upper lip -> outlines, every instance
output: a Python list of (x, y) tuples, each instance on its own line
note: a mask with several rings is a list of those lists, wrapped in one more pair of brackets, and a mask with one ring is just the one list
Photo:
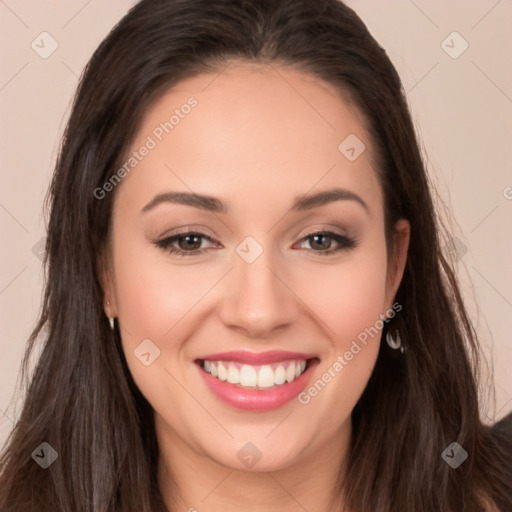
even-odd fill
[(256, 365), (266, 364), (288, 360), (305, 360), (317, 357), (315, 354), (308, 354), (296, 352), (282, 351), (270, 351), (257, 353), (248, 351), (227, 351), (229, 352), (224, 352), (206, 355), (199, 358), (200, 360), (219, 361), (230, 361)]

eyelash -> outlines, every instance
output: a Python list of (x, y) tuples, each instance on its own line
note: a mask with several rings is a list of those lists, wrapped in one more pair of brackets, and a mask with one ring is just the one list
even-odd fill
[[(194, 235), (202, 239), (205, 239), (213, 242), (213, 239), (202, 233), (194, 231), (185, 231), (159, 241), (153, 243), (165, 251), (180, 257), (197, 256), (203, 253), (207, 248), (186, 251), (173, 247), (170, 245), (179, 240), (188, 236)], [(310, 248), (309, 250), (320, 255), (329, 255), (337, 253), (344, 250), (349, 250), (355, 248), (357, 244), (356, 240), (347, 236), (338, 234), (331, 231), (322, 230), (313, 232), (307, 235), (300, 240), (300, 243), (317, 235), (327, 236), (339, 244), (340, 244), (338, 248), (325, 251), (316, 251)]]

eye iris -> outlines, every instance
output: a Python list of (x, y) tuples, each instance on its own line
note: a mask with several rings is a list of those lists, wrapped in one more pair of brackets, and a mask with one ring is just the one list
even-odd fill
[[(312, 236), (313, 242), (311, 243), (311, 247), (314, 248), (321, 248), (319, 249), (326, 248), (330, 248), (331, 243), (331, 237), (325, 234), (316, 234)], [(323, 239), (325, 243), (325, 239), (327, 239), (329, 243), (327, 244), (328, 246), (327, 247), (321, 243), (317, 243), (317, 239)]]
[[(179, 238), (178, 243), (181, 249), (199, 249), (201, 245), (201, 237), (197, 235), (186, 235)], [(187, 245), (182, 244), (183, 240), (187, 240)], [(194, 242), (188, 243), (189, 239), (194, 239)]]

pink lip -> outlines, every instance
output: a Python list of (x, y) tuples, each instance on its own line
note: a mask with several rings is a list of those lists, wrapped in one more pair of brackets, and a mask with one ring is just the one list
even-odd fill
[[(246, 389), (238, 387), (226, 381), (221, 381), (207, 372), (202, 368), (201, 363), (197, 364), (198, 370), (211, 392), (224, 403), (235, 408), (247, 411), (267, 411), (276, 409), (283, 406), (292, 400), (304, 390), (312, 376), (315, 368), (320, 362), (317, 357), (309, 362), (308, 366), (304, 372), (300, 376), (290, 383), (287, 383), (266, 389)], [(214, 360), (221, 355), (216, 353)], [(288, 352), (286, 358), (292, 354)], [(292, 359), (296, 358), (297, 354)]]
[(218, 361), (230, 361), (255, 365), (260, 365), (289, 360), (311, 359), (317, 357), (315, 354), (308, 354), (295, 352), (281, 351), (272, 351), (257, 353), (245, 351), (231, 351), (207, 355), (197, 358), (201, 360)]

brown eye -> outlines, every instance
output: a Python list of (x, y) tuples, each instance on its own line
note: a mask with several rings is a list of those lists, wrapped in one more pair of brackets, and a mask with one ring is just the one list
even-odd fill
[(315, 249), (328, 249), (331, 247), (332, 243), (332, 238), (325, 234), (316, 234), (309, 237), (312, 241), (311, 243), (310, 241), (311, 248)]
[[(347, 236), (328, 231), (317, 232), (312, 233), (303, 238), (301, 242), (309, 241), (311, 249), (311, 251), (321, 254), (329, 254), (336, 253), (343, 250), (354, 248), (357, 245), (355, 240)], [(331, 249), (333, 241), (338, 245), (335, 249)]]
[(196, 250), (200, 248), (201, 244), (201, 236), (195, 235), (186, 235), (177, 238), (178, 245), (180, 249), (189, 250)]
[(214, 241), (205, 234), (197, 232), (187, 232), (183, 233), (179, 233), (154, 243), (160, 248), (166, 251), (179, 256), (192, 256), (201, 254), (207, 249), (201, 247), (203, 239), (212, 242)]

